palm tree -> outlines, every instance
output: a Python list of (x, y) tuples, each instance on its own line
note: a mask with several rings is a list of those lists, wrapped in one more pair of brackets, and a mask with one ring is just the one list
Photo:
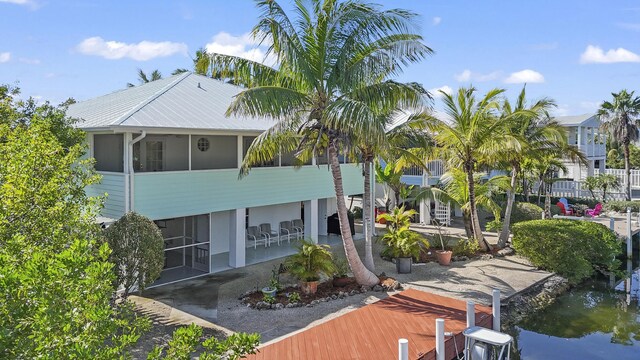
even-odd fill
[(499, 236), (498, 247), (503, 248), (509, 239), (511, 214), (515, 198), (517, 179), (522, 170), (522, 165), (526, 156), (537, 156), (551, 148), (566, 147), (567, 143), (566, 129), (554, 121), (550, 120), (548, 110), (556, 105), (554, 101), (546, 98), (541, 99), (529, 106), (526, 100), (526, 87), (523, 87), (516, 101), (513, 105), (506, 99), (502, 106), (502, 119), (508, 121), (506, 130), (519, 142), (519, 146), (506, 148), (499, 156), (501, 161), (510, 168), (511, 176), (510, 185), (507, 191), (507, 200), (503, 222), (503, 227)]
[(626, 197), (627, 201), (631, 201), (630, 164), (629, 160), (630, 158), (629, 146), (632, 141), (638, 140), (638, 125), (640, 113), (640, 97), (634, 95), (633, 91), (629, 92), (623, 89), (618, 93), (612, 93), (613, 101), (606, 101), (602, 103), (598, 112), (600, 116), (602, 129), (610, 134), (613, 140), (623, 145), (623, 151), (626, 175), (625, 186)]
[[(154, 70), (153, 70), (149, 77), (142, 69), (138, 69), (138, 80), (140, 84), (143, 84), (162, 79), (162, 76), (158, 69)], [(127, 83), (127, 87), (134, 87), (135, 85), (131, 83)]]
[(209, 71), (246, 88), (236, 96), (226, 113), (244, 116), (267, 117), (277, 120), (276, 124), (254, 140), (245, 157), (242, 171), (246, 172), (253, 165), (272, 158), (280, 151), (295, 151), (300, 160), (326, 154), (333, 180), (346, 257), (358, 283), (364, 285), (378, 284), (379, 278), (365, 267), (357, 254), (349, 228), (338, 153), (350, 154), (355, 144), (350, 142), (354, 134), (366, 135), (373, 141), (384, 141), (385, 134), (376, 123), (376, 117), (399, 108), (412, 108), (422, 105), (424, 90), (415, 84), (404, 84), (389, 79), (400, 72), (405, 65), (423, 58), (432, 51), (423, 44), (414, 22), (416, 15), (408, 11), (399, 9), (383, 10), (378, 6), (357, 1), (314, 0), (295, 3), (293, 21), (275, 0), (259, 0), (257, 6), (262, 14), (252, 33), (259, 43), (270, 44), (267, 54), (275, 56), (277, 64), (274, 68), (249, 60), (223, 54), (209, 54)]
[(446, 161), (448, 169), (462, 169), (466, 175), (469, 197), (469, 206), (472, 235), (478, 242), (481, 249), (489, 251), (489, 244), (484, 240), (478, 216), (475, 188), (474, 173), (479, 170), (479, 165), (495, 162), (495, 157), (502, 149), (516, 147), (518, 142), (506, 131), (507, 119), (498, 122), (498, 112), (500, 108), (499, 96), (505, 91), (501, 89), (493, 89), (478, 101), (475, 95), (476, 88), (459, 88), (456, 97), (441, 91), (444, 102), (447, 121), (439, 119), (430, 114), (423, 114), (421, 119), (415, 119), (423, 122), (425, 128), (432, 133), (433, 140), (435, 144), (432, 155), (436, 159), (440, 158)]

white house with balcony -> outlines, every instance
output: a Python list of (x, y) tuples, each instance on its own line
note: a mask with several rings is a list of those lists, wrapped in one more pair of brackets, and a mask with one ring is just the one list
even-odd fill
[[(88, 156), (95, 158), (95, 168), (102, 176), (101, 182), (87, 189), (90, 195), (107, 195), (101, 215), (106, 222), (120, 218), (125, 212), (134, 211), (150, 218), (160, 227), (165, 241), (165, 269), (158, 283), (165, 283), (289, 255), (294, 251), (295, 241), (303, 236), (326, 242), (327, 217), (337, 211), (332, 178), (325, 159), (315, 159), (296, 169), (293, 154), (283, 153), (269, 163), (251, 170), (248, 176), (239, 179), (239, 170), (244, 155), (255, 137), (273, 125), (273, 121), (264, 119), (227, 117), (225, 113), (232, 100), (242, 89), (236, 86), (192, 73), (185, 73), (74, 104), (68, 108), (67, 116), (79, 119), (78, 127), (87, 132)], [(362, 169), (352, 164), (342, 164), (345, 195), (361, 194), (363, 187)], [(287, 231), (282, 230), (281, 222), (298, 220), (298, 226)], [(264, 229), (254, 233), (255, 227), (267, 224), (273, 234), (263, 235)]]
[(561, 125), (568, 129), (568, 144), (577, 146), (579, 150), (583, 152), (587, 159), (587, 165), (566, 161), (565, 164), (568, 168), (566, 173), (560, 175), (560, 177), (569, 178), (578, 181), (583, 180), (588, 176), (594, 175), (596, 169), (600, 172), (605, 172), (606, 154), (606, 134), (600, 130), (600, 121), (597, 114), (583, 114), (585, 115), (556, 117), (555, 120)]

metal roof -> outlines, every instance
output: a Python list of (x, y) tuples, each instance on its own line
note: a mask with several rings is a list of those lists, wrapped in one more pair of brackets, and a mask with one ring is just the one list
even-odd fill
[(207, 77), (188, 72), (163, 79), (151, 82), (71, 105), (66, 112), (69, 117), (81, 119), (77, 126), (84, 129), (111, 129), (131, 127), (136, 128), (161, 128), (184, 129), (223, 130), (264, 131), (274, 124), (274, 120), (243, 117), (228, 117), (224, 114), (235, 96), (242, 91), (240, 87)]
[[(560, 125), (567, 126), (579, 126), (595, 117), (597, 117), (597, 114), (582, 114), (584, 115), (571, 116), (567, 116), (555, 117), (554, 120), (556, 120)], [(595, 119), (596, 121), (599, 119)]]

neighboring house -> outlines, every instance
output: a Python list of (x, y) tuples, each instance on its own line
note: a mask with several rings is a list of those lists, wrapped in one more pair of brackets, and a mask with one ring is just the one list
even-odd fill
[[(102, 176), (102, 182), (87, 189), (90, 195), (107, 195), (102, 213), (103, 221), (114, 221), (130, 210), (151, 218), (158, 224), (165, 239), (165, 269), (161, 282), (167, 282), (258, 262), (291, 254), (294, 245), (286, 241), (281, 247), (274, 241), (268, 249), (262, 244), (255, 245), (246, 235), (246, 227), (268, 223), (278, 233), (280, 221), (304, 219), (304, 235), (315, 240), (327, 233), (327, 216), (333, 214), (336, 208), (332, 177), (326, 166), (315, 166), (326, 163), (326, 159), (317, 159), (298, 169), (294, 169), (292, 154), (282, 154), (267, 165), (253, 169), (244, 179), (237, 178), (243, 157), (254, 138), (272, 125), (273, 121), (264, 119), (227, 117), (225, 113), (235, 95), (241, 91), (239, 87), (192, 73), (184, 73), (71, 105), (67, 115), (81, 120), (77, 126), (87, 132), (88, 155), (96, 159), (95, 168)], [(363, 185), (362, 171), (351, 163), (342, 166), (345, 195), (361, 194)]]
[(587, 165), (568, 161), (564, 161), (567, 168), (567, 172), (559, 175), (559, 177), (572, 179), (576, 181), (584, 180), (588, 176), (594, 176), (594, 169), (598, 169), (603, 174), (605, 170), (606, 156), (606, 134), (600, 130), (600, 121), (598, 115), (594, 114), (584, 114), (586, 115), (556, 117), (555, 120), (561, 125), (568, 128), (568, 144), (576, 146), (583, 152), (587, 159)]

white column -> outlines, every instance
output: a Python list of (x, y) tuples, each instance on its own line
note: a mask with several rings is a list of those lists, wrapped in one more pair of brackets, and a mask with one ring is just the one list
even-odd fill
[(409, 348), (408, 340), (407, 339), (401, 338), (398, 342), (398, 359), (401, 360), (409, 360), (408, 352)]
[(577, 141), (579, 148), (582, 144), (582, 128), (583, 127), (579, 126), (577, 128)]
[(318, 226), (319, 222), (318, 199), (312, 199), (304, 202), (304, 224), (305, 238), (310, 238), (314, 243), (318, 243), (318, 235), (319, 231)]
[(500, 296), (500, 292), (497, 288), (492, 291), (492, 304), (493, 326), (493, 330), (500, 332), (500, 320), (501, 322), (500, 315), (500, 303), (501, 305)]
[(445, 343), (445, 334), (444, 336), (445, 328), (445, 320), (439, 318), (435, 320), (436, 324), (435, 336), (436, 340), (436, 360), (445, 360), (445, 350), (446, 352)]
[(237, 135), (237, 167), (240, 168), (241, 168), (243, 160), (243, 136), (239, 135), (238, 137)]
[(475, 326), (475, 306), (474, 302), (468, 300), (466, 314), (467, 328)]
[(246, 208), (239, 208), (231, 211), (229, 254), (229, 265), (234, 268), (243, 267), (245, 266), (246, 247), (245, 240), (245, 222)]
[[(132, 167), (133, 155), (130, 151), (130, 146), (128, 145), (132, 139), (132, 133), (128, 132), (123, 134), (123, 170), (125, 178), (125, 213), (132, 211), (132, 207), (133, 201), (131, 198), (131, 193), (130, 188), (131, 182), (130, 178), (134, 175), (129, 171)], [(93, 143), (91, 150), (93, 155)]]
[(192, 135), (188, 135), (188, 170), (191, 171), (192, 169)]
[(208, 218), (209, 230), (209, 272), (211, 273), (213, 270), (213, 265), (212, 257), (214, 242), (213, 234), (214, 232), (212, 217), (212, 213), (208, 213), (210, 214), (207, 214)]

